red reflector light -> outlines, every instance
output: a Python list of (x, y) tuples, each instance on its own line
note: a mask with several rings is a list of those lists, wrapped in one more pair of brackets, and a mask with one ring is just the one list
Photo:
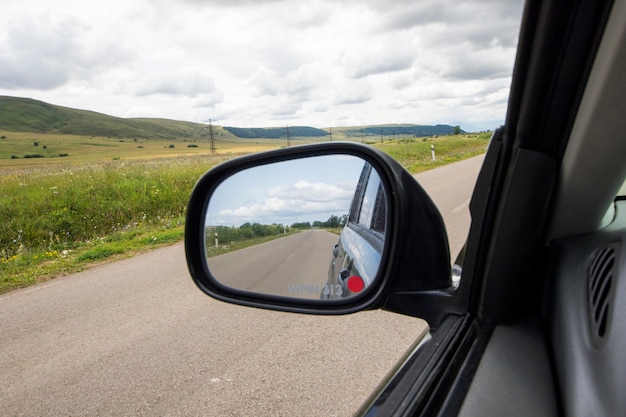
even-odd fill
[(364, 286), (364, 282), (362, 278), (358, 276), (352, 276), (348, 278), (347, 282), (347, 286), (349, 290), (353, 293), (357, 293), (363, 290), (365, 285)]

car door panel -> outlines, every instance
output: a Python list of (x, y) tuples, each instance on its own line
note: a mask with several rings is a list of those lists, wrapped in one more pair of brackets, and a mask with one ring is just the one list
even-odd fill
[[(596, 415), (622, 415), (626, 409), (626, 397), (623, 390), (626, 385), (626, 362), (623, 357), (626, 339), (626, 246), (623, 242), (626, 238), (626, 201), (618, 201), (617, 206), (617, 217), (611, 225), (599, 231), (577, 237), (558, 240), (553, 245), (553, 263), (555, 267), (553, 301), (546, 306), (546, 314), (549, 319), (554, 366), (559, 376), (558, 383), (565, 414), (572, 417)], [(595, 266), (599, 257), (604, 257), (607, 263), (602, 267)]]
[(459, 413), (460, 417), (495, 417), (504, 416), (513, 417), (520, 416), (546, 417), (559, 416), (548, 350), (539, 318), (535, 317), (510, 325), (495, 327)]

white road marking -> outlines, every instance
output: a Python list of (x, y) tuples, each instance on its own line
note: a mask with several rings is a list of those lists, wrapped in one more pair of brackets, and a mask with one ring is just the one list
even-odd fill
[(468, 198), (467, 200), (463, 202), (463, 203), (452, 210), (452, 213), (457, 213), (469, 207), (469, 204), (471, 200), (471, 198)]

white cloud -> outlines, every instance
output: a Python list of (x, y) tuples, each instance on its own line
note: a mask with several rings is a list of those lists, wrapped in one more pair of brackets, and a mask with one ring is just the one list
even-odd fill
[(358, 104), (367, 102), (373, 99), (375, 92), (374, 86), (368, 80), (351, 80), (349, 79), (344, 81), (344, 84), (338, 87), (333, 95), (333, 103), (338, 105), (351, 104)]
[(162, 74), (147, 80), (140, 81), (136, 93), (140, 96), (159, 94), (178, 96), (199, 97), (205, 97), (210, 96), (214, 97), (214, 103), (219, 102), (223, 94), (217, 90), (213, 77), (194, 72), (180, 71), (179, 72)]
[(215, 216), (219, 223), (226, 224), (241, 224), (247, 222), (280, 223), (284, 222), (326, 220), (332, 214), (338, 215), (347, 214), (350, 203), (354, 193), (354, 184), (350, 183), (338, 184), (330, 184), (301, 180), (287, 186), (281, 186), (269, 189), (262, 199), (255, 201), (250, 201), (246, 204), (238, 207), (222, 209)]
[(415, 59), (414, 51), (411, 50), (410, 45), (404, 45), (400, 48), (397, 47), (403, 40), (398, 36), (385, 39), (378, 45), (365, 45), (358, 49), (348, 51), (342, 58), (340, 62), (345, 69), (347, 74), (352, 77), (359, 78), (370, 75), (391, 73), (400, 71), (411, 68), (412, 64)]
[(91, 41), (91, 28), (89, 24), (75, 17), (68, 15), (58, 18), (36, 15), (24, 15), (6, 21), (5, 32), (0, 45), (0, 87), (12, 90), (27, 88), (46, 90), (61, 86), (73, 80), (87, 80), (107, 68), (115, 67), (126, 56), (123, 48), (116, 47), (110, 39), (102, 38)]
[(322, 203), (333, 203), (340, 202), (339, 207), (345, 207), (345, 201), (350, 201), (354, 194), (354, 188), (351, 184), (346, 187), (346, 184), (328, 184), (320, 182), (313, 183), (305, 180), (300, 180), (288, 187), (282, 186), (268, 190), (268, 196), (272, 198), (278, 197), (283, 199), (287, 199), (291, 201)]
[(338, 2), (326, 0), (291, 1), (283, 0), (176, 0), (114, 0), (104, 3), (58, 0), (52, 3), (41, 0), (7, 0), (0, 3), (0, 94), (31, 97), (64, 106), (88, 109), (118, 116), (173, 117), (195, 121), (216, 120), (218, 124), (241, 126), (269, 126), (289, 123), (321, 127), (352, 123), (443, 123), (458, 116), (460, 105), (463, 116), (478, 123), (504, 118), (522, 7), (521, 3), (478, 0), (468, 3), (429, 1), (346, 0)]

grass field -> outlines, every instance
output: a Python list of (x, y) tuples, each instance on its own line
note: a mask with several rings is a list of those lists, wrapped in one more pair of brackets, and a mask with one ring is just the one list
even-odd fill
[[(23, 133), (3, 133), (0, 142), (0, 272), (0, 293), (41, 282), (56, 276), (81, 270), (92, 263), (131, 255), (158, 246), (182, 240), (186, 204), (192, 188), (198, 178), (212, 166), (236, 156), (287, 146), (282, 140), (218, 140), (216, 152), (212, 152), (207, 141), (194, 142), (153, 140), (124, 140), (101, 137)], [(417, 172), (482, 153), (486, 150), (490, 134), (398, 139), (371, 143), (396, 159), (411, 172)], [(31, 154), (42, 154), (42, 158), (23, 158)], [(435, 146), (436, 160), (432, 161), (431, 146)], [(293, 139), (292, 145), (306, 142)], [(198, 147), (186, 147), (194, 143)]]
[[(491, 133), (443, 136), (435, 138), (420, 138), (395, 140), (383, 142), (369, 142), (374, 146), (389, 154), (411, 173), (416, 173), (485, 153)], [(432, 147), (434, 147), (435, 159), (432, 160)]]
[[(14, 168), (64, 164), (81, 164), (87, 162), (113, 160), (136, 160), (196, 155), (205, 155), (211, 152), (211, 147), (207, 137), (186, 140), (136, 139), (120, 139), (104, 137), (72, 135), (27, 133), (21, 132), (3, 132), (0, 141), (0, 172)], [(215, 143), (215, 153), (223, 155), (236, 155), (253, 153), (276, 148), (282, 146), (286, 146), (286, 141), (265, 139), (244, 141), (239, 140), (218, 138)]]

